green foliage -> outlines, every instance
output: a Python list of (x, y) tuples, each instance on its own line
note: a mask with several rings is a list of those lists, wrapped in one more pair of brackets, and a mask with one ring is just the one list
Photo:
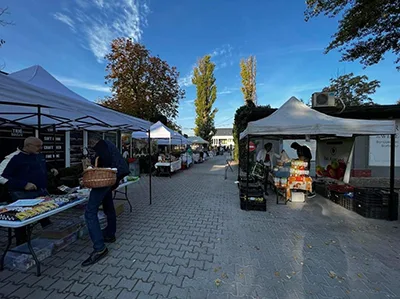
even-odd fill
[(352, 72), (338, 77), (330, 79), (331, 84), (329, 87), (325, 87), (322, 91), (328, 91), (335, 92), (337, 97), (339, 98), (348, 106), (370, 105), (374, 104), (373, 99), (369, 96), (375, 93), (376, 89), (380, 87), (380, 81), (376, 80), (370, 81), (366, 75), (360, 76), (355, 76)]
[(194, 130), (195, 135), (201, 137), (209, 142), (210, 142), (215, 132), (214, 118), (218, 110), (212, 107), (215, 102), (217, 95), (217, 90), (216, 81), (214, 74), (215, 64), (211, 60), (211, 55), (206, 55), (198, 61), (198, 63), (194, 70), (192, 82), (196, 87), (197, 99), (195, 100), (196, 114), (195, 124), (196, 126)]
[(250, 56), (246, 59), (242, 59), (240, 62), (240, 69), (241, 69), (240, 73), (242, 80), (242, 85), (241, 89), (244, 96), (244, 100), (246, 104), (249, 102), (256, 103), (256, 60), (255, 56)]
[(394, 63), (398, 64), (397, 68), (400, 72), (400, 0), (306, 0), (307, 8), (305, 15), (306, 21), (321, 14), (330, 17), (335, 17), (342, 14), (337, 31), (333, 36), (333, 39), (326, 49), (326, 53), (338, 48), (342, 54), (342, 61), (351, 61), (360, 60), (364, 66), (371, 66), (381, 61), (385, 53), (390, 52), (398, 56)]
[[(240, 140), (240, 133), (245, 130), (249, 122), (258, 120), (266, 117), (272, 114), (276, 109), (272, 109), (269, 105), (265, 106), (246, 105), (239, 107), (236, 111), (234, 121), (233, 132), (233, 136), (235, 145), (234, 152), (234, 160), (245, 161), (246, 157), (246, 140)], [(241, 162), (241, 167), (244, 167), (242, 163)]]

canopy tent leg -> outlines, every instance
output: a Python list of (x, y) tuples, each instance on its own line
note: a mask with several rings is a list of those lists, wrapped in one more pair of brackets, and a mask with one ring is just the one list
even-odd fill
[(38, 134), (37, 138), (41, 139), (40, 138), (41, 134), (41, 108), (39, 105), (37, 108), (37, 113), (38, 127), (37, 125)]
[(56, 126), (54, 123), (53, 128), (53, 147), (54, 163), (55, 167), (59, 167), (57, 165), (57, 160), (56, 143)]
[(396, 200), (395, 195), (394, 186), (395, 188), (395, 151), (396, 135), (392, 133), (391, 137), (391, 141), (390, 160), (390, 192), (389, 213), (389, 219), (390, 221), (394, 221), (398, 220), (398, 200)]
[(148, 132), (148, 145), (149, 163), (149, 203), (151, 206), (152, 202), (152, 167), (151, 150), (151, 142), (150, 129)]

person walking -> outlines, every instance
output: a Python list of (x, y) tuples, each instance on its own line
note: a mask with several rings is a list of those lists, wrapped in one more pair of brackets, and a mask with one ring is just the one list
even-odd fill
[(267, 143), (263, 146), (265, 147), (259, 151), (257, 155), (256, 160), (264, 165), (264, 191), (265, 195), (268, 195), (267, 189), (268, 187), (268, 183), (270, 171), (273, 167), (273, 157), (275, 157), (279, 159), (281, 156), (277, 154), (273, 151), (273, 147), (272, 143)]
[[(98, 167), (111, 168), (117, 168), (117, 180), (115, 185), (110, 187), (94, 188), (91, 190), (88, 203), (85, 212), (85, 219), (88, 229), (90, 237), (93, 243), (93, 251), (87, 259), (81, 265), (85, 267), (94, 264), (104, 257), (109, 253), (105, 243), (112, 243), (116, 241), (116, 214), (112, 195), (112, 191), (118, 187), (119, 183), (125, 176), (129, 174), (129, 166), (114, 144), (109, 141), (101, 139), (100, 136), (93, 136), (89, 141), (89, 146), (94, 150), (95, 154), (94, 160), (98, 157)], [(102, 203), (107, 219), (107, 227), (102, 231), (99, 223), (98, 214), (99, 208)]]

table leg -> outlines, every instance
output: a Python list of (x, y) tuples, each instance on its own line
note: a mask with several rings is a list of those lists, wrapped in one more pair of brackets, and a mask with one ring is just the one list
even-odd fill
[(39, 261), (37, 258), (36, 253), (35, 253), (31, 244), (31, 237), (34, 226), (35, 225), (28, 225), (27, 228), (27, 234), (28, 240), (27, 242), (28, 248), (36, 264), (36, 272), (37, 276), (41, 276), (40, 262)]
[(0, 265), (0, 271), (3, 271), (4, 269), (4, 263), (6, 255), (9, 250), (10, 247), (12, 243), (12, 228), (8, 228), (8, 242), (6, 247), (1, 258)]
[(126, 185), (125, 187), (125, 199), (128, 203), (130, 208), (130, 212), (132, 212), (132, 206), (129, 200), (127, 192), (128, 192), (127, 187)]

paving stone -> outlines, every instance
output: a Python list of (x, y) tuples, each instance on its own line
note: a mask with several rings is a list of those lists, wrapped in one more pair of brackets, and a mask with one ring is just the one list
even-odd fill
[(82, 291), (81, 295), (83, 295), (94, 298), (98, 298), (99, 295), (105, 290), (105, 286), (98, 286), (90, 284), (89, 285), (89, 286)]
[(185, 289), (176, 287), (174, 284), (171, 288), (169, 295), (169, 298), (177, 298), (175, 299), (187, 298), (187, 293), (189, 292)]
[(147, 281), (148, 277), (149, 278), (151, 274), (151, 272), (149, 272), (138, 269), (132, 277), (136, 279), (142, 280), (143, 281)]
[(81, 294), (84, 289), (90, 285), (86, 283), (84, 283), (74, 282), (67, 290), (67, 291), (74, 294), (74, 295), (78, 295)]
[(83, 281), (86, 283), (90, 283), (95, 285), (99, 285), (102, 280), (108, 276), (106, 274), (102, 274), (92, 273)]
[(58, 280), (48, 287), (49, 290), (53, 289), (54, 290), (61, 293), (65, 291), (68, 287), (72, 285), (73, 281), (65, 280), (61, 278), (58, 279)]
[(173, 274), (168, 274), (165, 281), (165, 284), (176, 285), (174, 286), (180, 287), (182, 286), (183, 278), (183, 276), (171, 275)]
[(148, 254), (148, 255), (145, 260), (145, 261), (149, 262), (158, 263), (159, 259), (160, 261), (160, 256), (151, 254)]
[(139, 269), (144, 270), (148, 267), (149, 263), (149, 262), (136, 261), (132, 264), (131, 269)]
[(43, 278), (36, 282), (33, 286), (38, 287), (40, 287), (44, 289), (47, 289), (58, 280), (57, 278), (47, 277), (48, 276), (43, 276)]
[[(26, 287), (20, 287), (13, 292), (9, 294), (9, 298), (18, 298), (22, 299), (26, 298), (32, 294), (37, 288), (33, 288), (25, 286)], [(0, 289), (6, 287), (0, 285)], [(1, 294), (2, 292), (3, 291), (0, 291)], [(0, 295), (2, 297), (4, 296)]]
[(166, 297), (168, 297), (169, 291), (170, 291), (171, 287), (170, 285), (166, 285), (158, 283), (154, 283), (154, 285), (150, 292), (150, 294), (156, 295), (160, 295)]
[(30, 275), (29, 273), (19, 272), (15, 272), (10, 276), (4, 279), (5, 282), (11, 282), (15, 284), (17, 284), (24, 281)]
[(146, 271), (152, 271), (159, 272), (159, 274), (162, 270), (163, 266), (163, 264), (157, 264), (152, 262), (151, 261), (146, 269)]
[(119, 272), (115, 275), (118, 277), (122, 277), (131, 278), (136, 271), (136, 269), (121, 268)]
[(42, 279), (46, 277), (44, 276), (39, 276), (39, 277), (35, 274), (30, 274), (27, 278), (26, 277), (22, 283), (29, 286), (32, 286)]
[(205, 265), (204, 261), (190, 259), (189, 262), (189, 267), (197, 268), (200, 269), (204, 269), (204, 265)]
[(148, 255), (148, 253), (134, 253), (132, 257), (132, 261), (133, 259), (141, 261), (145, 261)]
[(183, 257), (185, 253), (184, 251), (172, 250), (170, 254), (171, 257), (176, 257), (183, 258)]
[(137, 279), (133, 279), (121, 278), (121, 279), (115, 287), (116, 288), (123, 288), (128, 290), (132, 290), (138, 281)]
[(29, 296), (29, 298), (34, 299), (43, 299), (48, 297), (53, 292), (51, 291), (45, 290), (38, 288), (36, 288), (34, 292)]
[(149, 282), (153, 282), (164, 283), (165, 279), (166, 281), (167, 275), (168, 274), (162, 273), (152, 272), (152, 273), (149, 278), (148, 280)]
[(186, 276), (192, 278), (194, 274), (194, 268), (188, 268), (183, 266), (179, 266), (179, 269), (177, 275), (180, 276)]
[(103, 290), (98, 297), (100, 299), (113, 299), (117, 298), (122, 291), (121, 289), (108, 289), (110, 288)]
[(179, 251), (182, 245), (180, 244), (175, 244), (169, 243), (167, 247), (167, 248), (172, 250)]
[(184, 266), (188, 266), (189, 264), (189, 259), (185, 258), (180, 258), (176, 257), (174, 261), (173, 265)]
[(108, 275), (98, 284), (101, 286), (108, 286), (112, 288), (113, 288), (118, 284), (121, 279), (121, 277), (114, 277), (110, 275)]
[(185, 251), (184, 258), (191, 259), (198, 259), (199, 255), (200, 254), (196, 252), (190, 253), (192, 252), (186, 252)]
[[(54, 275), (54, 277), (57, 277), (67, 279), (73, 279), (75, 278), (78, 271), (74, 269), (63, 268), (61, 271)], [(91, 274), (88, 271), (87, 276)], [(81, 273), (80, 271), (79, 273)], [(76, 280), (78, 280), (77, 278)]]
[(139, 294), (140, 293), (136, 291), (134, 292), (129, 291), (125, 290), (122, 290), (120, 294), (118, 295), (117, 299), (137, 299), (137, 298)]
[(150, 291), (154, 284), (155, 283), (149, 282), (144, 282), (140, 280), (139, 280), (136, 285), (135, 285), (133, 290), (136, 291), (141, 292), (145, 294), (149, 294)]
[(92, 272), (85, 272), (81, 270), (79, 270), (74, 273), (70, 275), (65, 276), (67, 277), (61, 276), (64, 277), (66, 279), (70, 279), (75, 280), (81, 282), (85, 281), (90, 275), (94, 274), (98, 275), (97, 274), (96, 272), (90, 273)]
[(117, 266), (107, 266), (102, 272), (102, 274), (108, 274), (113, 276), (117, 275), (117, 274), (121, 269), (123, 267)]
[(162, 272), (167, 273), (174, 275), (178, 272), (179, 266), (172, 266), (167, 264), (163, 266)]

